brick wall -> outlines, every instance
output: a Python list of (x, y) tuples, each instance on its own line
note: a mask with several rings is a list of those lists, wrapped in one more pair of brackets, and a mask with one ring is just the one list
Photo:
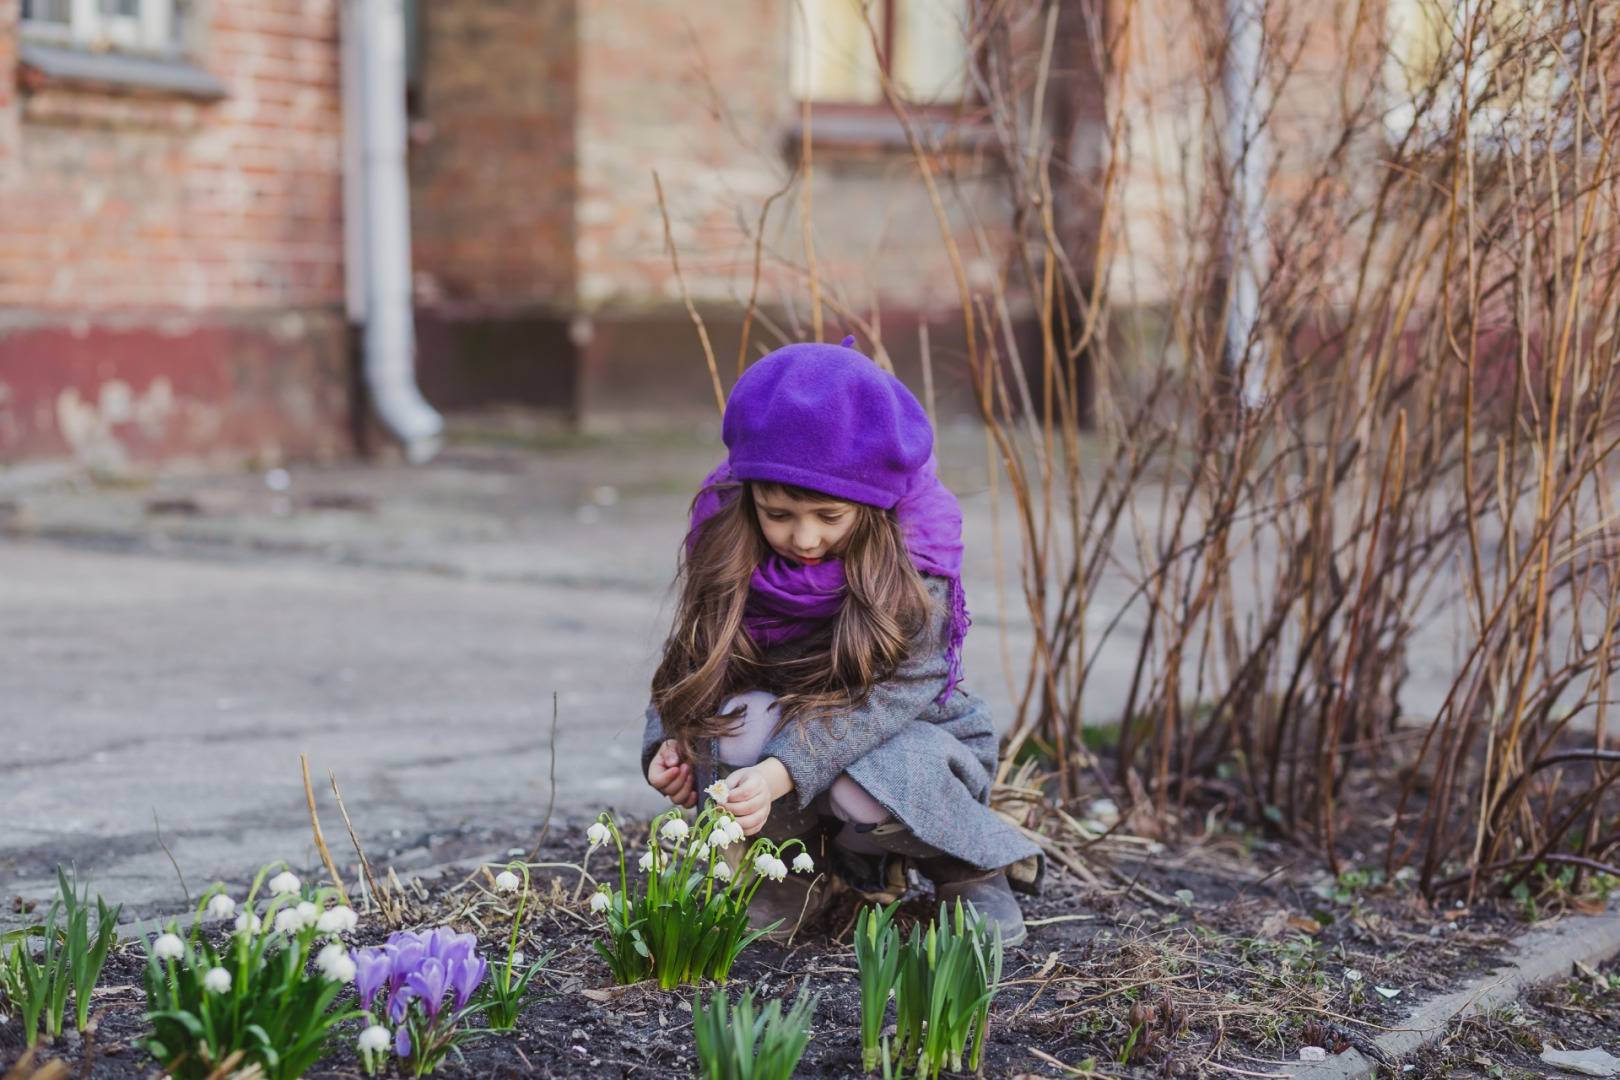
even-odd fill
[[(215, 0), (199, 7), (201, 48), (192, 59), (226, 82), (229, 95), (215, 103), (155, 94), (121, 94), (19, 80), (14, 69), (17, 2), (0, 0), (0, 304), (0, 456), (84, 450), (83, 433), (94, 429), (98, 455), (265, 456), (335, 454), (344, 441), (340, 103), (335, 0)], [(145, 426), (119, 403), (155, 394), (172, 407), (147, 409)], [(94, 364), (83, 356), (85, 340), (98, 342)], [(78, 413), (85, 403), (100, 411), (92, 424)], [(207, 399), (186, 400), (188, 386)]]
[[(800, 113), (788, 90), (787, 58), (791, 4), (783, 0), (717, 0), (696, 6), (669, 0), (579, 0), (578, 241), (579, 303), (594, 324), (608, 327), (584, 348), (582, 408), (651, 412), (673, 400), (712, 410), (712, 395), (696, 336), (682, 316), (666, 321), (659, 311), (679, 304), (679, 289), (665, 247), (652, 170), (660, 172), (686, 285), (718, 322), (750, 292), (754, 247), (748, 237), (763, 204), (793, 173)], [(935, 218), (908, 148), (839, 147), (817, 140), (812, 203), (818, 265), (828, 305), (827, 334), (837, 337), (848, 324), (832, 307), (838, 303), (864, 320), (879, 312), (885, 337), (895, 337), (898, 349), (915, 348), (917, 318), (959, 307), (958, 291)], [(787, 263), (805, 264), (797, 188), (777, 203), (766, 226), (767, 250), (761, 296), (786, 334), (810, 333), (805, 282)], [(993, 238), (1000, 239), (1011, 218), (992, 164), (962, 157), (964, 200)], [(973, 282), (983, 288), (994, 272), (994, 258), (980, 259), (963, 206), (952, 198), (951, 219)], [(643, 402), (635, 397), (638, 384), (659, 388)], [(776, 340), (756, 324), (756, 340)], [(721, 366), (735, 369), (734, 350)], [(630, 320), (623, 333), (608, 324)]]
[(413, 257), (424, 305), (472, 306), (510, 310), (570, 305), (574, 291), (574, 176), (575, 48), (574, 5), (570, 2), (496, 2), (492, 0), (426, 0), (421, 4), (423, 49), (421, 87), (410, 158), (413, 213)]

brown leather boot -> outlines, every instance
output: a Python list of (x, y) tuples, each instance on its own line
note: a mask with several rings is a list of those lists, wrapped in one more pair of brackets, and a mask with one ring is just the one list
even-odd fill
[(1020, 944), (1028, 938), (1021, 910), (1003, 869), (985, 870), (949, 855), (916, 860), (915, 865), (919, 873), (933, 882), (937, 899), (947, 905), (959, 899), (972, 904), (977, 913), (999, 927), (1003, 946), (1009, 948)]

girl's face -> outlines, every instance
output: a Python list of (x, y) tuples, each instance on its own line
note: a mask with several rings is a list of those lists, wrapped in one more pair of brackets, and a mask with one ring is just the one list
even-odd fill
[(768, 493), (756, 485), (753, 495), (760, 526), (768, 543), (777, 554), (804, 565), (816, 565), (828, 558), (840, 556), (844, 544), (857, 522), (857, 509), (854, 503), (825, 497), (802, 499), (779, 490)]

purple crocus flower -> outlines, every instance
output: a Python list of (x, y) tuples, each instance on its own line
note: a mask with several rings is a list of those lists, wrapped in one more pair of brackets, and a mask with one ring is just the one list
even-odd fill
[(410, 976), (418, 970), (427, 957), (426, 948), (419, 935), (408, 933), (397, 933), (390, 936), (388, 944), (384, 947), (389, 951), (391, 959), (389, 982), (389, 994), (388, 1009), (390, 1017), (397, 1023), (402, 1019), (409, 1001), (413, 995), (408, 986)]
[(430, 1023), (436, 1019), (442, 1006), (446, 991), (449, 987), (449, 972), (445, 963), (438, 959), (429, 957), (422, 961), (418, 970), (410, 974), (408, 981), (408, 990), (421, 1001)]
[(487, 974), (488, 962), (481, 957), (473, 956), (463, 961), (451, 965), (449, 977), (453, 998), (454, 1009), (458, 1012), (464, 1008)]
[(370, 1013), (375, 996), (391, 979), (392, 958), (382, 946), (358, 950), (351, 950), (350, 957), (356, 966), (356, 987), (361, 1007)]
[(477, 938), (471, 934), (459, 934), (447, 926), (441, 926), (424, 934), (424, 944), (428, 956), (450, 963), (472, 959), (476, 952)]
[(396, 1032), (395, 1039), (395, 1048), (397, 1056), (401, 1058), (408, 1058), (411, 1052), (412, 1046), (409, 1030), (401, 1025)]

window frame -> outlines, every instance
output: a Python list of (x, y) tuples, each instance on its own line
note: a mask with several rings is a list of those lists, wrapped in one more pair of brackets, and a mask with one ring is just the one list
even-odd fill
[(19, 13), (19, 32), (25, 39), (46, 44), (91, 50), (109, 49), (117, 52), (176, 59), (180, 54), (180, 19), (175, 0), (139, 0), (139, 15), (129, 16), (102, 13), (103, 0), (66, 0), (69, 15), (66, 22), (38, 18)]
[[(796, 109), (801, 109), (808, 102), (812, 112), (826, 115), (829, 119), (846, 117), (858, 120), (878, 113), (890, 114), (891, 110), (886, 98), (881, 93), (877, 101), (868, 102), (855, 100), (818, 100), (799, 93), (795, 87), (789, 86), (789, 96)], [(923, 102), (901, 97), (908, 107), (919, 115), (936, 119), (954, 118), (963, 108), (970, 108), (975, 104), (976, 96), (971, 78), (967, 70), (973, 58), (964, 56), (964, 69), (960, 95), (952, 99)], [(896, 8), (904, 0), (875, 0), (882, 5), (882, 48), (875, 51), (881, 77), (893, 81), (894, 45), (898, 19)], [(798, 3), (789, 3), (788, 47), (791, 51), (802, 47), (803, 42), (794, 40), (798, 34), (805, 32), (802, 9)]]

